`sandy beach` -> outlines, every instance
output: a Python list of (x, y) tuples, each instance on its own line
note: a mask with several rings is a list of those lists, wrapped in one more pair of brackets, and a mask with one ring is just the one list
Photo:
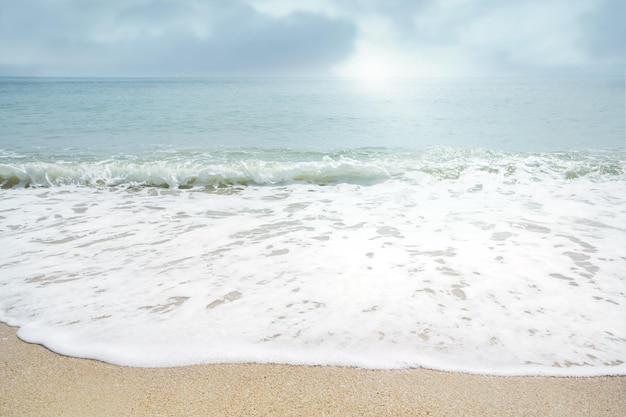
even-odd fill
[(41, 346), (26, 343), (17, 338), (15, 328), (0, 323), (0, 416), (7, 416), (325, 416), (626, 416), (626, 377), (566, 378), (534, 377), (498, 377), (461, 374), (420, 369), (377, 371), (351, 368), (245, 364), (205, 365), (154, 369), (121, 367), (95, 361), (61, 356)]

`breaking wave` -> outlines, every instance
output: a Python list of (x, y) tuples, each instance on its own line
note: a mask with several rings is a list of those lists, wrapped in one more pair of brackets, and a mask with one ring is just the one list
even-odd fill
[(213, 187), (233, 185), (274, 185), (300, 182), (318, 184), (346, 183), (367, 185), (394, 179), (413, 181), (458, 179), (464, 175), (479, 175), (498, 176), (504, 179), (540, 182), (549, 178), (568, 180), (587, 178), (593, 181), (624, 180), (624, 155), (620, 152), (596, 152), (520, 153), (473, 149), (434, 147), (420, 152), (397, 152), (369, 149), (328, 155), (277, 150), (252, 157), (251, 152), (225, 153), (218, 157), (182, 152), (151, 159), (128, 157), (104, 160), (73, 160), (67, 157), (56, 161), (34, 160), (24, 161), (17, 157), (0, 158), (0, 186), (4, 189), (19, 187), (51, 187), (67, 185), (98, 187), (149, 187), (178, 188)]

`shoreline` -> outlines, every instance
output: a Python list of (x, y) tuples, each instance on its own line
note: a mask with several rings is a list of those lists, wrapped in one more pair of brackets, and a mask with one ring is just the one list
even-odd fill
[(376, 415), (411, 416), (443, 415), (450, 416), (537, 416), (541, 415), (560, 416), (626, 416), (626, 376), (578, 377), (507, 377), (465, 374), (424, 369), (372, 370), (326, 366), (309, 366), (254, 364), (216, 364), (169, 368), (139, 368), (123, 367), (92, 360), (61, 356), (41, 346), (24, 342), (16, 336), (17, 329), (0, 322), (0, 416), (28, 416), (51, 415), (75, 416), (90, 415), (106, 416), (129, 415), (137, 416), (180, 415), (216, 416), (229, 415), (247, 416), (262, 415), (298, 416), (372, 416)]

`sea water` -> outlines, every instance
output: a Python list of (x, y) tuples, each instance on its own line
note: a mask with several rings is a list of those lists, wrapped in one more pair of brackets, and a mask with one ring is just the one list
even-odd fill
[(18, 336), (63, 354), (134, 366), (171, 366), (202, 363), (247, 362), (358, 366), (368, 368), (418, 367), (504, 375), (626, 375), (626, 228), (623, 79), (411, 79), (380, 83), (338, 79), (0, 79), (0, 320), (20, 328)]

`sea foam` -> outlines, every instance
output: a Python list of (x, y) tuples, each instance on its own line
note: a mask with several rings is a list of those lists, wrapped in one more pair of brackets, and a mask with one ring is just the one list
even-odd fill
[(624, 155), (583, 152), (533, 154), (434, 148), (418, 154), (376, 151), (321, 157), (214, 159), (181, 165), (174, 155), (166, 163), (146, 160), (127, 165), (114, 161), (58, 163), (6, 160), (0, 171), (6, 189), (0, 193), (2, 224), (0, 263), (0, 320), (21, 327), (18, 335), (26, 341), (40, 343), (59, 353), (133, 366), (164, 366), (224, 362), (269, 362), (391, 368), (422, 366), (447, 370), (504, 375), (626, 375), (626, 329), (624, 300), (626, 291)]

